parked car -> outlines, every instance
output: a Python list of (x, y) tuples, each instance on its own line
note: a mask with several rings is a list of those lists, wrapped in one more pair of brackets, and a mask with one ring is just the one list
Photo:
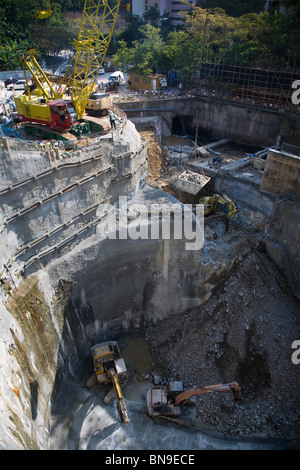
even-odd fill
[(26, 80), (21, 79), (19, 80), (18, 80), (14, 83), (8, 85), (7, 88), (9, 90), (25, 90), (26, 88)]
[(9, 78), (4, 81), (6, 87), (11, 84), (14, 84), (17, 80), (18, 79)]
[(98, 74), (98, 75), (106, 73), (105, 72), (105, 68), (102, 66), (101, 66), (99, 71)]

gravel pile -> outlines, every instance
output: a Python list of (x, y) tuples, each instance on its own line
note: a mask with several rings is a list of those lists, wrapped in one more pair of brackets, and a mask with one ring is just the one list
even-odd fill
[(147, 336), (155, 369), (153, 373), (156, 383), (166, 383), (171, 380), (182, 380), (185, 388), (237, 381), (242, 389), (241, 397), (235, 402), (231, 393), (218, 393), (193, 398), (199, 423), (203, 428), (207, 428), (232, 438), (255, 438), (278, 439), (300, 444), (300, 402), (299, 398), (300, 380), (300, 365), (293, 364), (291, 358), (293, 352), (292, 343), (300, 337), (299, 322), (300, 315), (299, 302), (292, 294), (285, 280), (275, 267), (263, 253), (256, 251), (250, 254), (224, 277), (208, 300), (199, 308), (175, 315), (148, 327)]

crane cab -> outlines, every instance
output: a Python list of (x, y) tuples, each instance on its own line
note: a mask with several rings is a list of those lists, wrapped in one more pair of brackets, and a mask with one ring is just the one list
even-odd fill
[(47, 102), (44, 98), (36, 95), (29, 96), (25, 95), (20, 95), (15, 97), (15, 103), (19, 121), (24, 122), (29, 122), (44, 125), (58, 131), (63, 132), (71, 128), (77, 121), (77, 114), (73, 103), (69, 100), (59, 99)]
[(77, 123), (77, 114), (75, 109), (71, 101), (61, 99), (57, 99), (48, 103), (48, 107), (50, 108), (51, 120), (51, 125), (50, 123), (51, 128), (58, 130), (63, 132), (64, 131), (71, 128), (73, 124)]

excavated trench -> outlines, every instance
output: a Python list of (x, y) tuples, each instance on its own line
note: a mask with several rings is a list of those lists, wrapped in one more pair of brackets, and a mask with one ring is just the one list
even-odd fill
[[(205, 241), (201, 250), (186, 250), (185, 240), (99, 239), (96, 234), (77, 244), (69, 251), (26, 278), (18, 278), (16, 287), (9, 283), (2, 287), (4, 301), (1, 306), (2, 357), (10, 356), (11, 362), (2, 365), (2, 402), (6, 405), (1, 423), (1, 447), (15, 449), (156, 449), (276, 449), (299, 448), (299, 367), (291, 362), (291, 346), (299, 332), (299, 302), (292, 294), (287, 282), (262, 249), (261, 232), (232, 222), (226, 232), (223, 219), (215, 218), (205, 223)], [(183, 380), (186, 388), (236, 380), (242, 388), (242, 397), (236, 404), (227, 393), (197, 399), (183, 411), (184, 426), (163, 421), (155, 421), (146, 414), (146, 389), (154, 383), (166, 384), (169, 380)], [(120, 422), (115, 401), (106, 406), (102, 400), (110, 388), (97, 386), (89, 390), (84, 383), (94, 371), (89, 347), (107, 338), (117, 340), (131, 376), (123, 391), (131, 422), (126, 425)], [(137, 193), (138, 201), (175, 200), (170, 194), (146, 185)]]
[[(299, 376), (297, 367), (291, 363), (291, 346), (299, 320), (299, 304), (291, 295), (288, 285), (259, 248), (257, 235), (237, 230), (233, 224), (225, 235), (223, 221), (213, 221), (206, 226), (206, 241), (201, 255), (186, 251), (180, 241), (125, 241), (116, 245), (110, 240), (106, 247), (90, 243), (50, 264), (48, 269), (24, 279), (8, 299), (7, 307), (14, 317), (10, 355), (19, 364), (19, 371), (8, 380), (15, 402), (11, 410), (13, 436), (22, 448), (74, 449), (281, 449), (298, 447), (298, 398)], [(190, 428), (153, 420), (146, 413), (145, 390), (154, 383), (167, 383), (170, 379), (183, 380), (186, 387), (238, 380), (242, 388), (242, 397), (236, 404), (229, 394), (195, 400), (194, 406), (185, 408), (183, 415)], [(106, 339), (117, 339), (132, 378), (123, 390), (131, 422), (126, 425), (120, 422), (115, 401), (108, 405), (102, 402), (110, 387), (86, 389), (85, 382), (93, 372), (90, 348), (93, 344)], [(17, 405), (26, 410), (27, 425), (12, 409)]]

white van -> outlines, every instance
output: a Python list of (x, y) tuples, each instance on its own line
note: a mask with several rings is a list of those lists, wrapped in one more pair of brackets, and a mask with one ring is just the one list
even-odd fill
[(122, 83), (124, 80), (124, 76), (122, 72), (120, 71), (114, 71), (108, 78), (108, 82), (114, 82), (118, 85)]

